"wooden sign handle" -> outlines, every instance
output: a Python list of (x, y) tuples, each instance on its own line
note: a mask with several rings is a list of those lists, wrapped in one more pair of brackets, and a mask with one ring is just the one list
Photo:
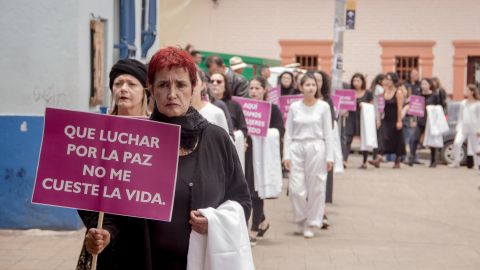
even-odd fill
[[(97, 229), (102, 229), (103, 226), (104, 212), (99, 212), (98, 220), (97, 225)], [(91, 268), (91, 270), (96, 270), (97, 266), (97, 263), (98, 255), (93, 255), (92, 263)]]

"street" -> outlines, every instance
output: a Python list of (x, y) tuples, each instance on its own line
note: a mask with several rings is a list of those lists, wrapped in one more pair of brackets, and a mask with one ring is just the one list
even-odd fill
[[(356, 168), (360, 165), (360, 157), (352, 156), (348, 170), (343, 174), (336, 174), (334, 182), (334, 203), (326, 207), (331, 226), (328, 230), (316, 231), (316, 237), (309, 239), (293, 235), (294, 227), (290, 202), (284, 192), (279, 199), (266, 201), (266, 214), (271, 226), (264, 239), (258, 241), (257, 246), (252, 247), (256, 268), (262, 270), (297, 269), (455, 269), (480, 269), (480, 259), (480, 176), (477, 171), (462, 168), (452, 169), (442, 165), (433, 170), (424, 166), (407, 167), (403, 165), (401, 170), (391, 170), (392, 163), (383, 163), (381, 170), (370, 167), (365, 171)], [(25, 231), (2, 230), (0, 234), (0, 269), (17, 270), (40, 269), (74, 269), (81, 245), (84, 231), (66, 232), (57, 232), (33, 230)]]

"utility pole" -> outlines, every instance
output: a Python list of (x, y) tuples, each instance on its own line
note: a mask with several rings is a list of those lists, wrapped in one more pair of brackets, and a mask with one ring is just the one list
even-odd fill
[[(343, 34), (345, 30), (345, 4), (346, 0), (335, 0), (335, 6), (334, 29), (333, 57), (332, 70), (332, 90), (336, 92), (336, 89), (342, 89), (343, 57)], [(326, 198), (327, 203), (333, 203), (333, 169), (332, 172), (329, 172), (327, 177)], [(339, 121), (339, 129), (342, 130), (343, 126), (344, 118), (340, 116)], [(331, 94), (335, 94), (334, 92)]]

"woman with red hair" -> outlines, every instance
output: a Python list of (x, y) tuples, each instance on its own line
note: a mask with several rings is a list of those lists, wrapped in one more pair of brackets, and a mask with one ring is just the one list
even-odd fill
[[(158, 51), (151, 60), (148, 69), (148, 84), (156, 105), (150, 119), (154, 121), (180, 125), (181, 129), (177, 177), (171, 222), (166, 222), (126, 217), (109, 220), (105, 220), (104, 229), (100, 229), (109, 241), (100, 241), (92, 245), (93, 254), (99, 254), (99, 269), (186, 269), (190, 235), (192, 231), (203, 235), (222, 232), (209, 232), (209, 220), (200, 213), (197, 209), (216, 208), (228, 201), (232, 201), (244, 212), (241, 216), (248, 220), (251, 206), (250, 196), (243, 172), (234, 146), (225, 130), (208, 122), (191, 106), (192, 93), (197, 81), (197, 70), (192, 58), (186, 51), (170, 47)], [(113, 258), (102, 258), (102, 250), (110, 243), (118, 240)], [(243, 220), (244, 232), (240, 226), (234, 234), (244, 234), (248, 241), (246, 225)]]

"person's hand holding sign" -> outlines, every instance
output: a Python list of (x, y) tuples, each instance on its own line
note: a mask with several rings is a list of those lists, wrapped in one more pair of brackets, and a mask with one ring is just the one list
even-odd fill
[(208, 220), (206, 217), (202, 216), (200, 212), (198, 211), (191, 211), (190, 214), (190, 218), (189, 222), (193, 228), (191, 229), (200, 234), (207, 234), (208, 232)]
[(92, 228), (90, 229), (89, 229), (85, 237), (85, 245), (88, 252), (94, 255), (97, 255), (101, 253), (110, 242), (110, 234), (107, 230), (103, 229), (98, 229)]

